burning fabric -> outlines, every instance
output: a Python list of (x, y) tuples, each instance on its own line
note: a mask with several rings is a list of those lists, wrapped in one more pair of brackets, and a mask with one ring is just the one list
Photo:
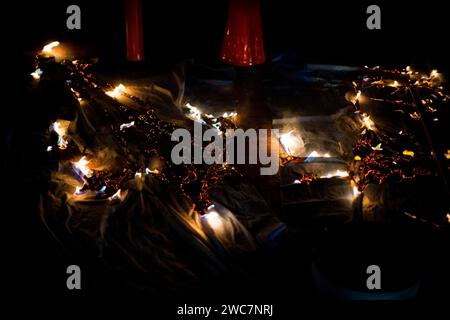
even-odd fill
[[(271, 107), (275, 115), (274, 126), (282, 130), (279, 137), (281, 170), (278, 177), (282, 196), (280, 213), (262, 197), (257, 185), (247, 179), (242, 169), (226, 164), (200, 165), (188, 164), (174, 165), (171, 161), (172, 133), (177, 127), (192, 130), (194, 122), (221, 132), (235, 128), (237, 115), (230, 97), (225, 98), (223, 92), (229, 92), (231, 80), (218, 81), (189, 79), (185, 96), (183, 74), (176, 71), (166, 78), (122, 81), (113, 86), (95, 73), (95, 66), (89, 62), (60, 57), (57, 63), (53, 54), (60, 44), (55, 42), (45, 48), (36, 59), (36, 69), (31, 75), (36, 90), (62, 90), (62, 108), (53, 111), (46, 150), (56, 164), (52, 171), (48, 191), (41, 200), (41, 217), (51, 232), (69, 251), (84, 252), (100, 257), (107, 267), (117, 273), (145, 275), (138, 280), (129, 279), (131, 286), (141, 286), (153, 292), (177, 292), (196, 286), (198, 279), (214, 280), (217, 275), (227, 273), (239, 275), (248, 271), (239, 264), (239, 258), (271, 243), (287, 229), (292, 231), (339, 226), (360, 220), (383, 222), (405, 219), (418, 221), (438, 227), (448, 222), (448, 205), (444, 187), (448, 174), (450, 146), (444, 135), (439, 141), (431, 140), (430, 126), (439, 126), (441, 118), (450, 119), (444, 106), (450, 98), (443, 89), (437, 71), (425, 77), (408, 69), (401, 71), (347, 69), (343, 72), (355, 82), (337, 79), (341, 74), (313, 65), (300, 76), (296, 69), (283, 78), (273, 69), (265, 89), (271, 97)], [(311, 95), (288, 97), (286, 87), (301, 84)], [(433, 206), (421, 204), (424, 189), (433, 194)], [(220, 101), (214, 101), (215, 92), (219, 92)], [(275, 79), (282, 84), (274, 86)]]

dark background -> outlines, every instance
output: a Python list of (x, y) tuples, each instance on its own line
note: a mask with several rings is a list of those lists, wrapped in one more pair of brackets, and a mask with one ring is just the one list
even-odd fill
[[(412, 65), (427, 69), (436, 69), (448, 74), (450, 50), (448, 45), (449, 15), (444, 1), (415, 2), (411, 1), (363, 1), (352, 3), (341, 1), (319, 1), (261, 0), (265, 47), (268, 60), (284, 52), (296, 52), (308, 63), (340, 64), (361, 66), (366, 65), (400, 66)], [(22, 121), (24, 115), (20, 98), (32, 68), (34, 54), (46, 43), (55, 40), (77, 44), (82, 48), (90, 48), (93, 55), (100, 57), (104, 66), (113, 69), (125, 68), (125, 30), (123, 12), (123, 1), (82, 1), (72, 0), (68, 1), (35, 1), (30, 3), (19, 1), (2, 5), (2, 47), (4, 72), (3, 79), (8, 81), (4, 97), (12, 98), (3, 101), (3, 126), (10, 127)], [(2, 227), (2, 235), (7, 235), (5, 243), (12, 258), (3, 259), (8, 271), (3, 274), (7, 283), (12, 285), (8, 295), (22, 297), (31, 297), (37, 300), (45, 299), (46, 293), (51, 292), (51, 296), (58, 297), (60, 292), (71, 298), (79, 293), (68, 292), (65, 288), (66, 276), (64, 266), (84, 263), (61, 257), (58, 246), (38, 219), (34, 204), (37, 199), (27, 198), (23, 190), (29, 187), (16, 180), (6, 185), (14, 195), (9, 199), (12, 206), (4, 206), (2, 212), (7, 217)], [(184, 59), (195, 58), (212, 65), (220, 65), (219, 54), (226, 20), (228, 0), (154, 1), (143, 1), (143, 6), (146, 62), (143, 66), (168, 70), (177, 62)], [(66, 29), (66, 7), (71, 4), (78, 4), (81, 8), (82, 29), (78, 32)], [(381, 8), (382, 30), (368, 30), (366, 26), (366, 7), (371, 4), (378, 4)], [(14, 176), (14, 172), (6, 172), (7, 177)], [(260, 302), (249, 299), (246, 303)], [(27, 122), (34, 121), (28, 116)]]
[[(449, 28), (445, 1), (360, 1), (356, 2), (340, 1), (323, 1), (261, 0), (265, 47), (269, 59), (285, 51), (294, 51), (303, 56), (306, 62), (357, 65), (401, 65), (416, 64), (443, 70), (448, 70), (449, 48), (445, 42)], [(65, 0), (61, 1), (35, 1), (31, 3), (16, 2), (12, 4), (12, 8), (3, 11), (3, 17), (7, 19), (3, 31), (16, 45), (18, 52), (32, 54), (32, 49), (39, 49), (50, 40), (69, 41), (92, 45), (103, 60), (117, 65), (125, 59), (125, 46), (123, 0), (102, 1)], [(227, 15), (228, 0), (159, 1), (143, 0), (145, 55), (149, 64), (169, 66), (180, 59), (195, 57), (211, 63), (217, 64)], [(82, 30), (78, 31), (66, 29), (66, 7), (71, 4), (78, 4), (81, 9)], [(374, 3), (381, 7), (382, 30), (368, 30), (366, 26), (366, 8)]]

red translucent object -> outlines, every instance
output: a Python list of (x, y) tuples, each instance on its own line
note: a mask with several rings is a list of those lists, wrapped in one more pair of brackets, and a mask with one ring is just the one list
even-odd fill
[(260, 4), (259, 0), (230, 0), (228, 16), (224, 39), (221, 54), (221, 59), (232, 65), (241, 66), (250, 66), (264, 63), (265, 59), (260, 12)]
[(144, 49), (143, 32), (142, 15), (141, 4), (141, 0), (125, 0), (125, 13), (126, 35), (127, 59), (131, 61), (140, 61), (144, 60)]

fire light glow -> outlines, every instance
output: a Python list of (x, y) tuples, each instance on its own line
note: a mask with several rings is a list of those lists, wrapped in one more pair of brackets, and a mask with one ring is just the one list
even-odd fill
[(53, 54), (53, 49), (61, 44), (59, 43), (61, 42), (55, 41), (52, 42), (44, 46), (42, 50), (43, 53), (52, 54)]
[(37, 68), (35, 71), (30, 74), (35, 80), (39, 80), (42, 74), (43, 73), (41, 69)]
[(218, 212), (215, 210), (214, 205), (209, 206), (207, 212), (202, 217), (215, 232), (220, 232), (223, 228), (223, 224), (222, 219)]
[(193, 106), (189, 103), (187, 103), (186, 106), (189, 110), (189, 114), (188, 117), (193, 120), (196, 121), (202, 122), (202, 114), (201, 112), (197, 107)]
[(290, 132), (283, 134), (280, 135), (280, 142), (282, 146), (284, 151), (290, 156), (300, 156), (300, 154), (304, 147), (304, 142), (302, 138), (298, 135), (294, 134), (294, 130), (290, 131)]
[(375, 125), (375, 123), (371, 120), (369, 115), (365, 114), (363, 114), (362, 117), (363, 127), (364, 127), (370, 130), (374, 131), (376, 130)]
[(83, 175), (87, 177), (91, 177), (93, 173), (93, 171), (86, 165), (88, 165), (90, 161), (88, 160), (86, 160), (86, 156), (83, 156), (80, 160), (74, 163), (75, 168), (77, 168)]
[(348, 177), (349, 175), (347, 171), (345, 171), (337, 169), (335, 172), (329, 173), (325, 175), (320, 177), (320, 178), (324, 178), (341, 177)]
[(129, 123), (124, 123), (120, 125), (120, 130), (125, 130), (123, 129), (129, 128), (135, 125), (135, 121), (133, 121)]
[(52, 126), (53, 130), (57, 133), (58, 137), (58, 145), (59, 149), (63, 150), (67, 148), (68, 142), (66, 138), (69, 125), (70, 125), (70, 121), (64, 120), (58, 120), (54, 122)]
[(109, 96), (116, 99), (120, 97), (122, 94), (122, 93), (126, 92), (126, 87), (122, 84), (120, 84), (113, 89), (113, 90), (108, 91), (104, 92)]

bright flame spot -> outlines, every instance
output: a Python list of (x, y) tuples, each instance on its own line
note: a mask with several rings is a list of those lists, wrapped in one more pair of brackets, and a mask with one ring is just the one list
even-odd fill
[(447, 150), (445, 154), (444, 152), (444, 155), (446, 159), (450, 159), (450, 150)]
[(186, 106), (189, 110), (189, 114), (188, 117), (193, 120), (196, 121), (203, 122), (202, 118), (202, 114), (200, 110), (196, 107), (191, 105), (188, 103), (187, 102)]
[(216, 232), (220, 232), (223, 228), (223, 224), (222, 219), (218, 212), (214, 209), (214, 205), (211, 205), (208, 209), (207, 213), (206, 213), (202, 216), (206, 221), (211, 228)]
[(372, 147), (371, 146), (372, 150), (377, 151), (382, 151), (383, 149), (381, 147), (381, 143), (379, 143), (376, 147)]
[(432, 70), (431, 75), (430, 73), (430, 78), (434, 78), (439, 77), (439, 74), (437, 70)]
[(43, 72), (41, 69), (37, 68), (35, 71), (30, 74), (35, 80), (39, 80)]
[(353, 199), (357, 198), (361, 193), (360, 191), (359, 191), (357, 186), (353, 186), (352, 191)]
[(296, 179), (296, 181), (295, 179), (293, 183), (295, 184), (299, 184), (302, 182), (300, 180)]
[(52, 146), (48, 146), (46, 150), (48, 151), (46, 152), (48, 152), (52, 151), (53, 147)]
[(70, 124), (70, 121), (64, 120), (58, 120), (54, 122), (52, 126), (53, 130), (57, 133), (58, 137), (58, 145), (59, 149), (63, 150), (67, 148), (68, 142), (66, 138), (68, 128)]
[(81, 189), (84, 187), (77, 186), (75, 191), (74, 194), (75, 195), (79, 195), (83, 193), (82, 191), (81, 193)]
[(93, 171), (87, 166), (90, 161), (88, 160), (86, 160), (86, 156), (83, 156), (80, 160), (74, 163), (74, 165), (83, 175), (87, 177), (91, 177), (93, 173)]
[(120, 130), (122, 130), (128, 128), (129, 128), (135, 125), (135, 122), (133, 121), (129, 123), (124, 123), (120, 125)]
[(118, 189), (116, 193), (115, 193), (107, 199), (111, 201), (114, 200), (120, 200), (122, 199), (121, 190), (122, 189)]
[(375, 123), (371, 120), (369, 115), (365, 114), (363, 114), (362, 117), (363, 127), (364, 127), (370, 130), (374, 131), (376, 130), (375, 125)]
[(113, 90), (108, 91), (104, 92), (109, 96), (116, 99), (120, 97), (126, 90), (126, 87), (122, 84), (120, 84), (113, 89)]
[(54, 48), (60, 45), (60, 42), (56, 41), (55, 41), (53, 42), (52, 42), (48, 44), (43, 47), (42, 52), (49, 54), (52, 54), (53, 52), (53, 48)]
[(395, 87), (395, 88), (399, 86), (400, 85), (398, 81), (396, 80), (390, 84), (390, 86)]
[(307, 162), (314, 161), (316, 157), (317, 158), (329, 158), (332, 156), (329, 153), (321, 154), (314, 150), (309, 154), (305, 160), (305, 162)]
[(237, 114), (236, 112), (232, 112), (228, 113), (226, 112), (221, 116), (224, 118), (231, 118), (236, 116)]
[(403, 155), (410, 156), (410, 157), (414, 157), (414, 153), (415, 152), (411, 151), (405, 149), (403, 152)]
[(302, 138), (298, 135), (293, 134), (294, 130), (290, 131), (290, 132), (283, 134), (280, 135), (280, 142), (283, 148), (283, 149), (288, 155), (293, 156), (299, 156), (304, 147), (304, 142)]
[(160, 173), (158, 169), (152, 169), (146, 168), (146, 174), (158, 174)]
[(450, 213), (447, 213), (446, 218), (447, 218), (447, 222), (450, 223)]
[(320, 178), (324, 178), (341, 177), (348, 177), (349, 175), (347, 171), (345, 171), (337, 169), (335, 172), (329, 173), (326, 175), (320, 177)]
[(361, 157), (357, 155), (354, 157), (355, 162), (356, 161), (360, 161), (361, 159)]

